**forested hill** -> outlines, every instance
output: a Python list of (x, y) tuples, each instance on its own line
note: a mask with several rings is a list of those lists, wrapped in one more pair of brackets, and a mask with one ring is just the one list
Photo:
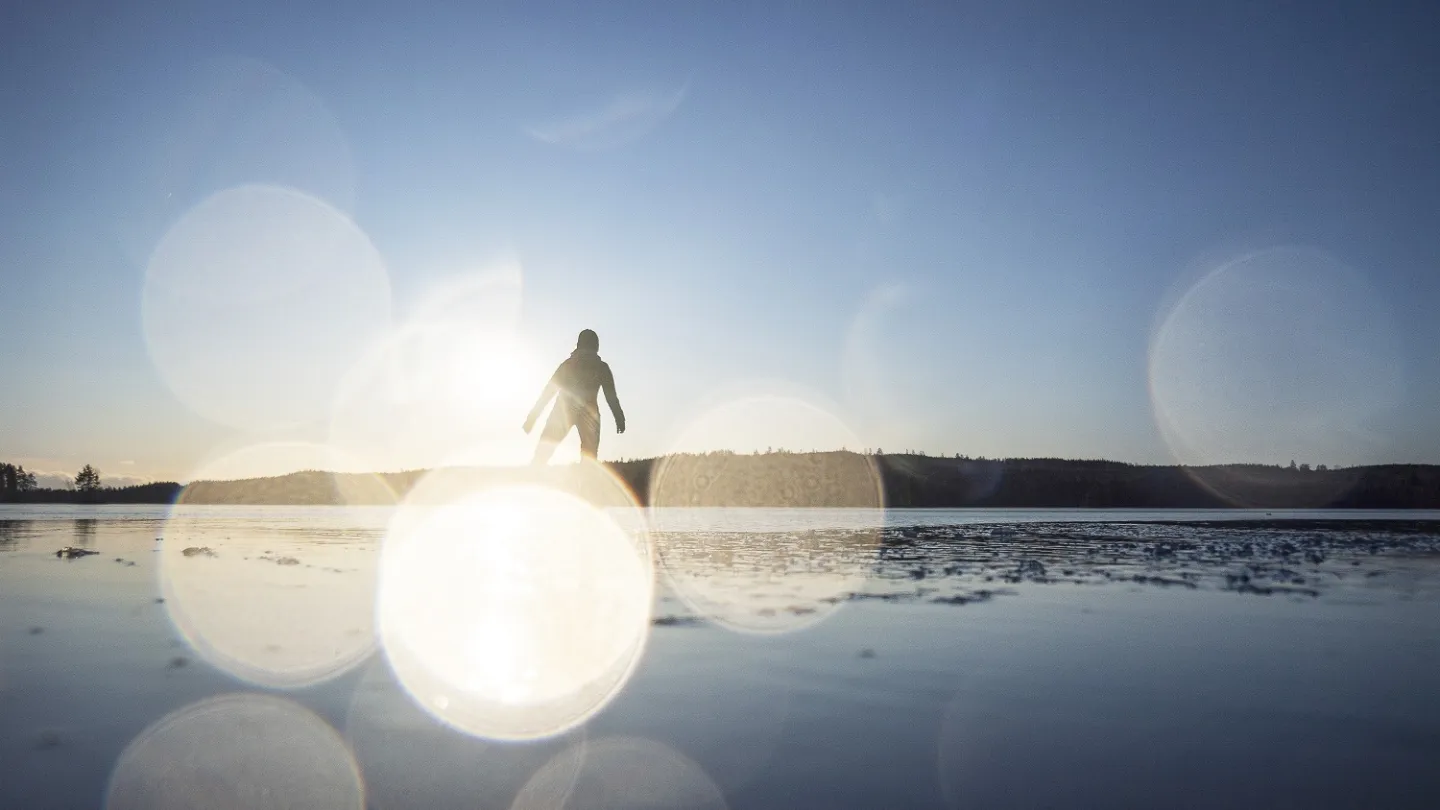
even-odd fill
[[(882, 502), (889, 507), (966, 508), (1317, 508), (1440, 509), (1440, 465), (1386, 465), (1332, 469), (1246, 465), (1199, 467), (1133, 465), (1119, 462), (1048, 459), (987, 460), (904, 455), (865, 456), (849, 452), (748, 454), (718, 453), (615, 462), (606, 465), (639, 499), (660, 505), (780, 507), (873, 506)], [(197, 482), (182, 491), (184, 502), (194, 504), (383, 504), (404, 496), (425, 476), (423, 471), (374, 475), (333, 474), (310, 471), (272, 478)], [(159, 483), (83, 494), (61, 490), (31, 490), (11, 499), (27, 502), (170, 503), (182, 494), (178, 484)], [(470, 484), (537, 483), (577, 486), (576, 467), (557, 466), (546, 468), (495, 468), (464, 471)], [(583, 483), (586, 496), (602, 502), (619, 502), (618, 491)]]
[[(1257, 465), (1195, 467), (1135, 465), (1120, 462), (1049, 459), (976, 460), (910, 455), (868, 456), (883, 488), (885, 505), (894, 508), (1329, 508), (1440, 509), (1440, 465), (1387, 465), (1324, 470)], [(723, 479), (757, 477), (769, 484), (732, 497), (698, 498), (694, 505), (853, 505), (860, 501), (852, 495), (825, 503), (807, 502), (791, 494), (790, 482), (812, 480), (824, 476), (845, 465), (844, 458), (867, 459), (848, 453), (730, 456), (725, 465), (698, 465), (697, 478), (719, 471)], [(649, 493), (656, 471), (674, 463), (646, 460), (612, 465), (637, 493)], [(675, 464), (659, 477), (659, 493), (671, 488)], [(661, 500), (676, 505), (684, 498), (670, 497)], [(855, 478), (853, 471), (840, 476)]]
[(889, 506), (899, 507), (1032, 507), (1151, 508), (1319, 508), (1440, 509), (1440, 465), (1382, 465), (1323, 470), (1259, 465), (1228, 465), (1201, 467), (1133, 465), (1116, 462), (1027, 459), (996, 461), (959, 460), (913, 456), (883, 456), (879, 461)]

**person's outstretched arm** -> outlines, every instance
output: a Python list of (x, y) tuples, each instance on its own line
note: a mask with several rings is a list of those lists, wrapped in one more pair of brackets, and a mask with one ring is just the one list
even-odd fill
[(613, 375), (607, 364), (605, 370), (602, 385), (605, 398), (614, 418), (617, 432), (623, 434), (626, 429), (625, 417), (616, 393)]
[(524, 431), (528, 434), (532, 429), (541, 412), (556, 394), (559, 388), (558, 381), (563, 367), (563, 363), (552, 376), (543, 389), (539, 398), (525, 420)]

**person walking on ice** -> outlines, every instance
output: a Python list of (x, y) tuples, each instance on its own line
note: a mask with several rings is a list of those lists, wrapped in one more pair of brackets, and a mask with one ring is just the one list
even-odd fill
[(614, 379), (610, 367), (598, 355), (599, 340), (595, 331), (586, 329), (579, 333), (576, 349), (557, 368), (525, 421), (524, 430), (528, 434), (552, 397), (558, 398), (542, 432), (531, 464), (542, 465), (548, 463), (556, 447), (568, 434), (572, 426), (578, 429), (582, 456), (593, 459), (597, 456), (600, 433), (600, 413), (596, 395), (602, 389), (615, 421), (617, 433), (624, 434), (626, 421), (615, 391)]

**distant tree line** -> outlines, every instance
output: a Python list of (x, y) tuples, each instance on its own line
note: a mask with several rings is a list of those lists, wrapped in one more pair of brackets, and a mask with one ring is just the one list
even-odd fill
[[(647, 501), (659, 469), (664, 466), (670, 505), (791, 506), (850, 506), (867, 503), (865, 486), (881, 488), (886, 506), (897, 508), (1253, 508), (1270, 509), (1329, 508), (1440, 509), (1440, 465), (1392, 465), (1309, 471), (1273, 465), (1223, 465), (1207, 467), (1140, 465), (1101, 460), (1027, 459), (986, 460), (913, 454), (871, 455), (835, 451), (826, 453), (739, 454), (719, 452), (611, 462), (605, 466), (643, 503)], [(365, 476), (307, 471), (284, 476), (240, 481), (199, 482), (186, 491), (184, 502), (198, 504), (308, 504), (383, 503), (405, 495), (424, 475), (424, 471)], [(480, 470), (476, 483), (495, 484), (564, 480), (566, 466)]]
[[(720, 452), (612, 462), (606, 465), (644, 504), (651, 490), (652, 477), (663, 461), (668, 475), (695, 481), (696, 504), (750, 506), (855, 506), (856, 470), (873, 470), (888, 508), (1249, 508), (1272, 509), (1315, 508), (1440, 509), (1440, 465), (1383, 465), (1341, 468), (1265, 465), (1220, 465), (1200, 467), (1139, 465), (1104, 460), (996, 459), (882, 453), (871, 455), (847, 452), (743, 454)], [(373, 484), (377, 476), (336, 476), (316, 470), (282, 476), (241, 481), (199, 482), (186, 491), (186, 503), (312, 504), (379, 503), (403, 495), (423, 477), (423, 471), (383, 474), (384, 486), (356, 499), (357, 481)], [(75, 478), (74, 489), (42, 489), (34, 486), (34, 476), (13, 465), (0, 464), (0, 500), (34, 503), (174, 503), (185, 488), (171, 481), (114, 488), (102, 485), (99, 471), (87, 465)], [(497, 483), (534, 475), (535, 471), (495, 469), (483, 479)]]
[[(1153, 509), (1218, 508), (1296, 509), (1303, 508), (1372, 509), (1440, 509), (1440, 465), (1382, 465), (1340, 468), (1243, 464), (1206, 466), (1140, 465), (1104, 460), (1073, 460), (1050, 458), (993, 459), (880, 453), (869, 456), (880, 476), (886, 506), (894, 508), (1145, 508)], [(657, 459), (613, 463), (611, 467), (641, 499), (647, 495)], [(780, 459), (740, 455), (729, 461), (728, 475), (760, 474)], [(784, 488), (776, 488), (775, 502), (747, 504), (784, 506)]]
[(114, 487), (105, 486), (99, 470), (87, 464), (72, 478), (70, 488), (43, 488), (38, 486), (35, 473), (24, 469), (22, 465), (0, 462), (0, 502), (23, 503), (172, 503), (182, 488), (178, 483), (162, 482)]
[(8, 463), (0, 463), (0, 500), (15, 500), (21, 495), (36, 489), (36, 475), (32, 472), (26, 471), (22, 465), (16, 465)]
[(1440, 509), (1440, 467), (1429, 465), (1388, 465), (1327, 469), (1265, 465), (1219, 465), (1199, 467), (1125, 464), (1120, 462), (1049, 459), (961, 460), (887, 455), (876, 460), (884, 481), (887, 505), (898, 507), (1009, 507), (1172, 508), (1248, 508), (1271, 509), (1314, 508)]

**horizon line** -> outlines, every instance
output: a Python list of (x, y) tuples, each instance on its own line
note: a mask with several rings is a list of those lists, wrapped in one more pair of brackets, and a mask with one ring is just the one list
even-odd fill
[[(1056, 462), (1072, 464), (1100, 464), (1142, 468), (1208, 469), (1221, 468), (1264, 468), (1312, 473), (1387, 467), (1440, 467), (1440, 462), (1412, 462), (1392, 461), (1345, 465), (1298, 463), (1293, 459), (1289, 464), (1239, 461), (1202, 464), (1137, 462), (1100, 458), (1070, 458), (1055, 456), (1009, 456), (1003, 457), (969, 456), (964, 454), (936, 455), (923, 451), (908, 450), (894, 453), (863, 452), (846, 449), (797, 451), (782, 449), (748, 452), (725, 450), (669, 453), (655, 456), (598, 460), (601, 465), (650, 463), (674, 457), (727, 455), (753, 457), (774, 456), (800, 456), (844, 453), (874, 459), (909, 457), (977, 463)], [(391, 476), (425, 474), (439, 469), (462, 470), (516, 470), (573, 467), (583, 461), (535, 466), (529, 464), (449, 465), (378, 471), (350, 471), (303, 468), (286, 472), (237, 478), (197, 478), (186, 481), (163, 479), (113, 486), (101, 486), (106, 490), (120, 490), (161, 485), (189, 486), (201, 482), (239, 482), (281, 478), (309, 473), (336, 476)], [(35, 491), (74, 491), (72, 487), (37, 487)], [(60, 475), (60, 473), (39, 473), (45, 475)]]

